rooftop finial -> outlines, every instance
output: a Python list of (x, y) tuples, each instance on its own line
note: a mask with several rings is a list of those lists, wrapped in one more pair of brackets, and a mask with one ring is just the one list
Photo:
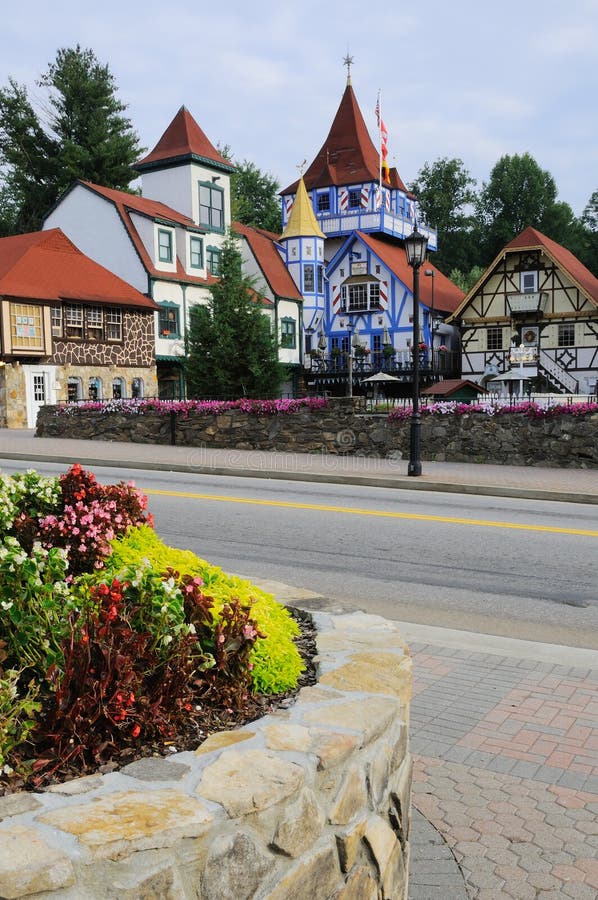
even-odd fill
[(351, 71), (350, 73), (351, 66), (354, 62), (353, 57), (349, 55), (348, 51), (347, 54), (343, 60), (343, 64), (347, 67), (347, 86), (351, 85)]
[(302, 177), (303, 176), (304, 168), (308, 160), (304, 159), (296, 168), (298, 169), (300, 177)]

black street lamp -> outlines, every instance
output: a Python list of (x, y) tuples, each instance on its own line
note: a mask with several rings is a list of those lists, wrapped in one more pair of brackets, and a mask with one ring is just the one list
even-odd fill
[(427, 250), (428, 239), (417, 230), (416, 224), (412, 234), (404, 240), (405, 250), (408, 264), (413, 270), (413, 384), (413, 394), (410, 439), (410, 457), (408, 467), (408, 476), (418, 476), (422, 475), (421, 450), (421, 420), (419, 410), (419, 349), (420, 337), (419, 314), (419, 269), (424, 264)]

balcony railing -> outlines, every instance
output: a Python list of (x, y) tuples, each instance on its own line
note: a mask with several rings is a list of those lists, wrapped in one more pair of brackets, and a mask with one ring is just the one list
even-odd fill
[(544, 311), (548, 295), (546, 292), (537, 291), (533, 292), (515, 293), (507, 295), (507, 303), (512, 314), (535, 312), (539, 313)]
[[(328, 236), (334, 236), (346, 234), (356, 230), (367, 232), (382, 232), (398, 238), (405, 238), (413, 232), (415, 223), (413, 218), (388, 211), (384, 208), (374, 211), (358, 208), (353, 208), (346, 211), (337, 213), (317, 212), (316, 216), (321, 229)], [(428, 245), (430, 250), (437, 250), (437, 231), (418, 221), (417, 226), (420, 232), (428, 237)]]
[[(397, 378), (402, 381), (411, 381), (413, 376), (413, 359), (411, 350), (401, 350), (388, 357), (382, 352), (374, 352), (364, 355), (353, 354), (352, 367), (354, 379), (360, 379), (379, 372), (384, 372)], [(440, 351), (435, 349), (433, 353), (429, 350), (419, 351), (419, 366), (421, 375), (430, 381), (440, 378), (458, 377), (460, 370), (460, 354), (456, 351)], [(304, 365), (307, 374), (314, 376), (348, 376), (349, 365), (348, 354), (330, 355), (318, 352), (306, 357)]]

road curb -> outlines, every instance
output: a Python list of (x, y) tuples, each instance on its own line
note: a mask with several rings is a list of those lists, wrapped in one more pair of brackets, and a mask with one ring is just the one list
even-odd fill
[[(399, 490), (411, 490), (513, 498), (598, 505), (598, 494), (594, 494), (497, 485), (439, 481), (429, 481), (423, 476), (416, 480), (406, 476), (379, 476), (289, 471), (277, 469), (253, 469), (230, 466), (195, 465), (163, 462), (106, 459), (78, 456), (76, 460), (84, 466), (180, 472), (189, 474), (253, 478), (307, 482), (326, 484), (345, 484)], [(74, 461), (73, 457), (54, 454), (44, 454), (0, 452), (0, 458), (33, 462), (51, 462), (59, 464), (71, 465)]]

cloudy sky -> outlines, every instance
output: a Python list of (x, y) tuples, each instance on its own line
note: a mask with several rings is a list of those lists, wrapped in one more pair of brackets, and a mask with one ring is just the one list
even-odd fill
[(79, 0), (11, 2), (0, 32), (0, 85), (5, 86), (10, 76), (27, 86), (34, 102), (43, 100), (43, 92), (34, 84), (61, 47), (91, 47), (101, 63), (108, 63), (142, 145), (151, 150), (181, 105), (186, 105), (214, 144), (229, 144), (236, 159), (251, 161), (277, 178), (283, 188), (293, 181), (303, 160), (311, 162), (326, 136), (347, 81), (342, 61), (348, 52), (353, 57), (352, 84), (372, 136), (376, 134), (374, 109), (379, 88), (389, 137), (389, 160), (409, 184), (423, 165), (444, 157), (460, 157), (480, 187), (501, 155), (529, 152), (555, 179), (560, 197), (579, 215), (598, 186), (598, 0), (505, 0), (487, 5), (476, 0), (429, 0), (418, 5), (396, 2), (369, 4), (352, 0), (228, 0), (224, 3), (150, 0), (140, 4), (117, 0), (89, 3)]

